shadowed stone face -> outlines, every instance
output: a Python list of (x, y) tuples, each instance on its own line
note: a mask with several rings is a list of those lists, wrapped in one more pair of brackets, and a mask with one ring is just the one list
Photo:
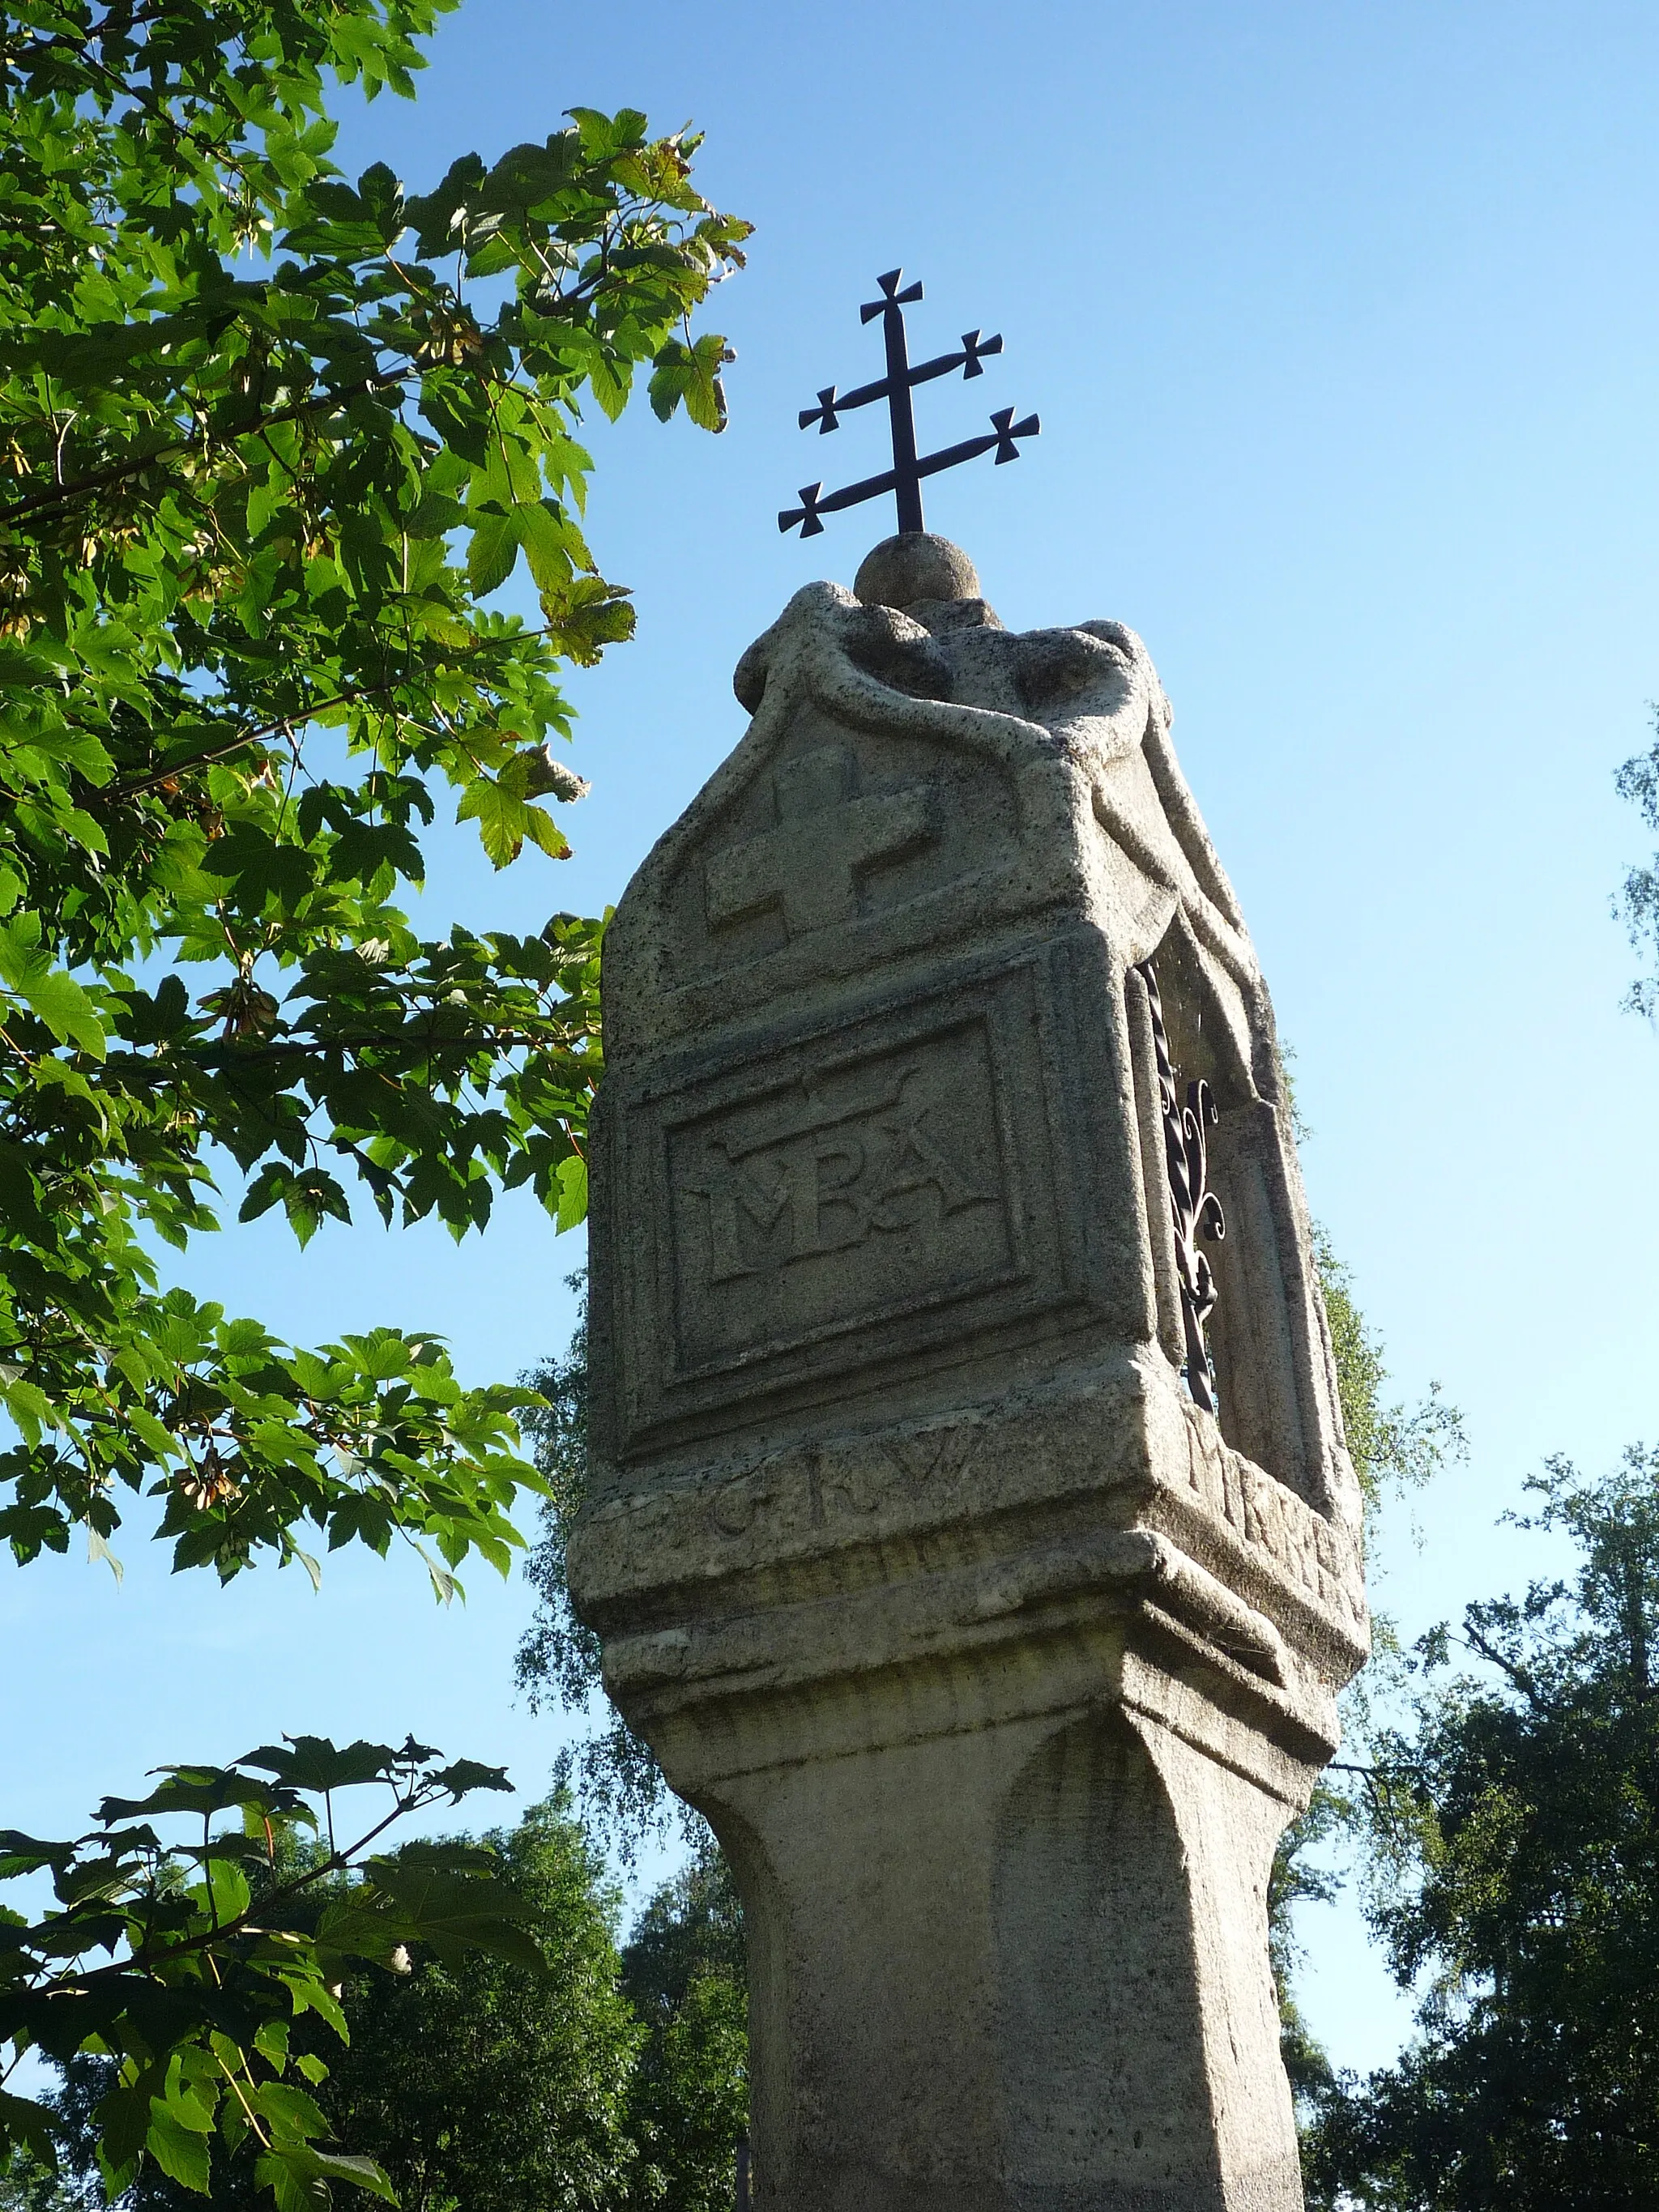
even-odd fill
[[(1334, 1698), (1366, 1644), (1357, 1510), (1266, 993), (1240, 913), (1170, 748), (1168, 706), (1139, 641), (1108, 622), (1014, 636), (996, 623), (966, 557), (941, 540), (894, 540), (870, 557), (857, 592), (810, 586), (738, 666), (750, 731), (629, 886), (606, 940), (607, 1055), (593, 1164), (592, 1494), (570, 1547), (573, 1598), (604, 1639), (611, 1693), (727, 1844), (744, 1893), (750, 1940), (757, 2204), (769, 2209), (1292, 2212), (1300, 2193), (1265, 1944), (1265, 1891), (1274, 1843), (1335, 1743)], [(1217, 1104), (1207, 1167), (1228, 1233), (1212, 1248), (1214, 1413), (1193, 1398), (1148, 961), (1176, 1086), (1202, 1081)]]

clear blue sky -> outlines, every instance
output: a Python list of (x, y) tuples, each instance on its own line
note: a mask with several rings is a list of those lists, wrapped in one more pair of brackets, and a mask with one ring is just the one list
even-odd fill
[[(1646, 5), (1152, 0), (684, 5), (565, 9), (522, 0), (470, 0), (438, 39), (416, 107), (387, 100), (349, 122), (347, 163), (387, 158), (416, 186), (462, 152), (545, 135), (568, 105), (629, 106), (705, 129), (704, 190), (757, 223), (750, 267), (714, 303), (738, 350), (724, 439), (642, 418), (602, 434), (590, 535), (606, 569), (637, 592), (639, 640), (580, 683), (578, 763), (597, 787), (571, 823), (578, 857), (496, 878), (459, 849), (428, 894), (430, 920), (521, 926), (604, 903), (741, 732), (730, 669), (799, 582), (850, 576), (881, 522), (854, 514), (804, 546), (773, 522), (799, 483), (881, 465), (868, 416), (821, 446), (794, 428), (817, 386), (877, 373), (856, 308), (896, 261), (927, 283), (916, 343), (1000, 328), (1007, 351), (977, 386), (935, 385), (922, 400), (929, 440), (969, 435), (992, 405), (1040, 409), (1044, 432), (1016, 467), (965, 469), (932, 489), (929, 522), (967, 547), (1011, 627), (1116, 617), (1143, 633), (1176, 706), (1179, 751), (1252, 923), (1316, 1136), (1304, 1158), (1312, 1198), (1382, 1336), (1402, 1395), (1438, 1376), (1467, 1414), (1474, 1455), (1421, 1504), (1422, 1549), (1393, 1531), (1386, 1598), (1411, 1632), (1530, 1571), (1535, 1542), (1492, 1525), (1547, 1451), (1597, 1465), (1648, 1435), (1658, 1298), (1647, 1247), (1659, 1039), (1618, 1006), (1632, 967), (1608, 899), (1644, 840), (1611, 775), (1645, 741), (1659, 669), (1659, 322), (1656, 309), (1659, 15)], [(509, 1656), (527, 1601), (476, 1575), (469, 1607), (436, 1614), (417, 1566), (334, 1561), (320, 1600), (292, 1576), (251, 1577), (230, 1591), (168, 1582), (133, 1539), (124, 1590), (77, 1561), (0, 1577), (13, 1752), (7, 1820), (54, 1827), (163, 1756), (232, 1754), (272, 1729), (419, 1733), (542, 1782), (555, 1732), (511, 1705)], [(305, 1340), (384, 1318), (446, 1331), (471, 1376), (508, 1375), (565, 1338), (578, 1243), (511, 1206), (486, 1245), (327, 1226), (302, 1260), (267, 1224), (204, 1246), (190, 1279)], [(1350, 1913), (1310, 1915), (1312, 2020), (1346, 2063), (1385, 2057), (1404, 2023)]]

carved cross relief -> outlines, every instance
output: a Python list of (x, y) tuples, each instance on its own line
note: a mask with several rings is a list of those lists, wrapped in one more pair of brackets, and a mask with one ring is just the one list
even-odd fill
[(773, 774), (776, 826), (710, 857), (705, 866), (706, 912), (709, 927), (714, 930), (737, 923), (769, 907), (781, 906), (787, 933), (792, 938), (857, 917), (860, 872), (916, 850), (939, 835), (929, 790), (921, 784), (887, 793), (857, 794), (854, 757), (842, 746), (827, 746), (780, 764)]

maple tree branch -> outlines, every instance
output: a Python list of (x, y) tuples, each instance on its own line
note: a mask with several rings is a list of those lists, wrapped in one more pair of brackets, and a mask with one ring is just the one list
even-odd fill
[[(64, 511), (95, 493), (143, 474), (158, 462), (191, 452), (197, 440), (188, 436), (176, 438), (139, 455), (133, 456), (62, 484), (56, 484), (0, 507), (0, 528), (55, 508)], [(223, 431), (219, 441), (226, 446), (240, 438), (259, 434), (274, 424), (303, 419), (387, 388), (422, 372), (413, 361), (348, 386), (331, 388), (313, 398), (252, 418)]]

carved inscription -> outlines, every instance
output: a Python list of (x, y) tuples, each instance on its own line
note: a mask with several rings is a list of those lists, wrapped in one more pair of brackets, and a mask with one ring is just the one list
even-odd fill
[(927, 1488), (948, 1489), (954, 1487), (980, 1441), (981, 1431), (975, 1425), (965, 1424), (932, 1428), (884, 1440), (883, 1450), (904, 1479), (910, 1494), (920, 1497)]
[(973, 1019), (854, 1062), (823, 1066), (788, 1085), (668, 1130), (678, 1363), (685, 1371), (751, 1358), (796, 1341), (982, 1288), (1018, 1272), (989, 1041), (984, 1021)]
[(718, 1539), (733, 1540), (762, 1533), (780, 1542), (835, 1523), (867, 1522), (872, 1516), (930, 1505), (936, 1509), (955, 1496), (982, 1435), (978, 1425), (957, 1422), (884, 1437), (879, 1442), (839, 1452), (817, 1448), (776, 1455), (718, 1483), (706, 1497), (707, 1525)]
[(1364, 1607), (1358, 1555), (1350, 1539), (1340, 1540), (1332, 1525), (1299, 1497), (1221, 1441), (1212, 1429), (1202, 1430), (1191, 1407), (1186, 1408), (1189, 1482), (1204, 1507), (1309, 1593), (1323, 1607), (1362, 1623)]
[(812, 1102), (795, 1128), (748, 1139), (713, 1136), (708, 1144), (717, 1164), (708, 1182), (693, 1188), (708, 1201), (711, 1285), (723, 1283), (770, 1265), (790, 1264), (915, 1224), (930, 1191), (941, 1215), (995, 1201), (995, 1193), (973, 1188), (923, 1127), (931, 1113), (921, 1069), (912, 1066), (881, 1091), (836, 1106)]

